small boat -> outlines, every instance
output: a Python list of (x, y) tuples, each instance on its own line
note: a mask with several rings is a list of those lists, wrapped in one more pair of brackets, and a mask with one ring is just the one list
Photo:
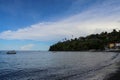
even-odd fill
[(16, 51), (12, 50), (13, 51), (8, 51), (7, 54), (16, 54)]

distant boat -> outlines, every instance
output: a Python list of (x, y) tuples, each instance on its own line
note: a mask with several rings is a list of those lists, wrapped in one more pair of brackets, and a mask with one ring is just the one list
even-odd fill
[(16, 54), (16, 51), (12, 50), (13, 51), (8, 51), (7, 54)]

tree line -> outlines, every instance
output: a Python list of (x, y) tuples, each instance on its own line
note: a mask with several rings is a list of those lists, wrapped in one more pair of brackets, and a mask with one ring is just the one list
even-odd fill
[(72, 39), (59, 42), (50, 46), (49, 51), (85, 51), (94, 49), (95, 50), (105, 50), (105, 48), (108, 47), (109, 42), (110, 43), (119, 43), (120, 41), (120, 30), (117, 31), (116, 29), (113, 29), (113, 31), (108, 33), (109, 32), (102, 32), (99, 34), (92, 34), (85, 37), (81, 37)]

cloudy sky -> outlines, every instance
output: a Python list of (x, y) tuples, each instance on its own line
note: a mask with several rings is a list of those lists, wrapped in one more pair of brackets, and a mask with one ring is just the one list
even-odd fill
[(51, 45), (65, 38), (69, 39), (72, 38), (72, 34), (75, 37), (85, 36), (89, 34), (95, 33), (99, 33), (103, 31), (112, 31), (112, 29), (120, 29), (120, 0), (0, 0), (0, 50), (48, 50), (50, 45)]

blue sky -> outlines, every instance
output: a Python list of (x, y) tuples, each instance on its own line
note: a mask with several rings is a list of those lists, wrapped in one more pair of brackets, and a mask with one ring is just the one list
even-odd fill
[(89, 34), (95, 33), (99, 33), (102, 31), (110, 31), (113, 29), (120, 29), (120, 0), (0, 0), (0, 45), (0, 50), (9, 50), (13, 49), (18, 50), (48, 50), (50, 45), (51, 45), (61, 40), (66, 37), (68, 39), (73, 38), (71, 37), (72, 35), (75, 37), (85, 36)]

